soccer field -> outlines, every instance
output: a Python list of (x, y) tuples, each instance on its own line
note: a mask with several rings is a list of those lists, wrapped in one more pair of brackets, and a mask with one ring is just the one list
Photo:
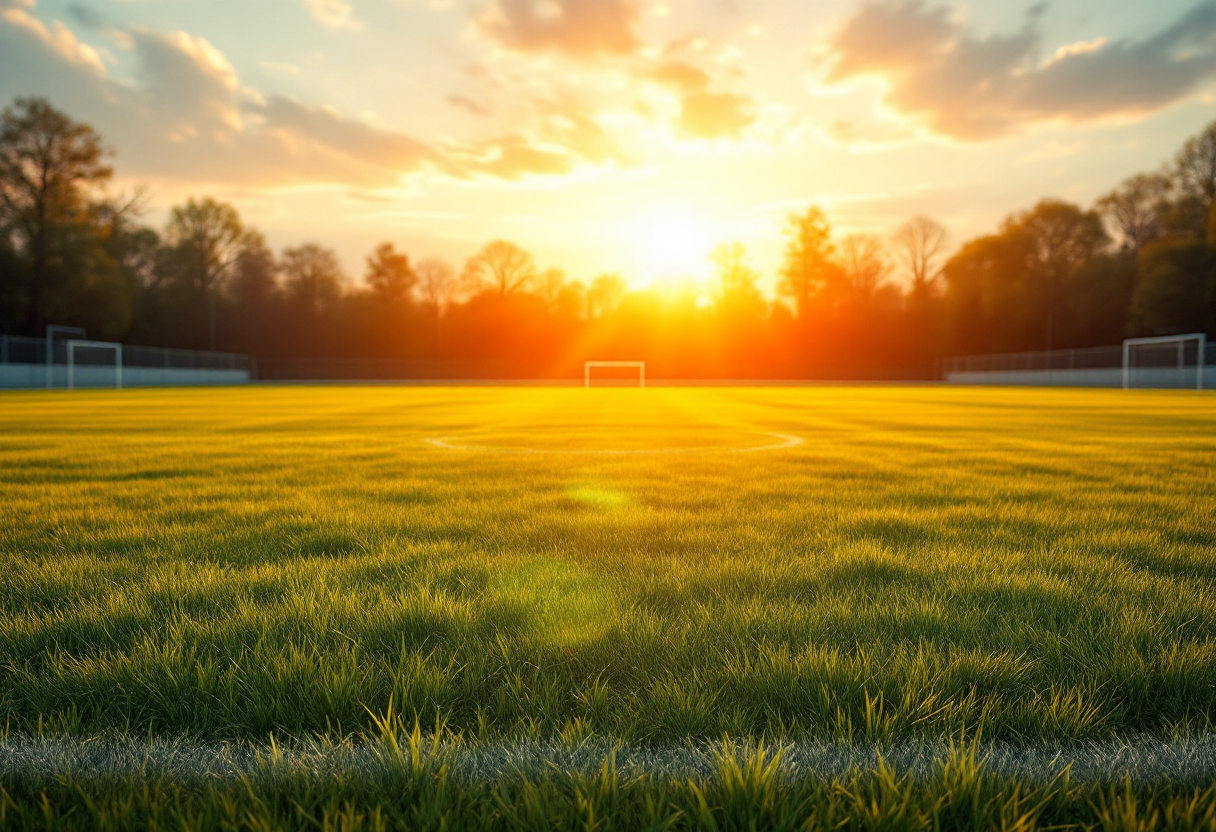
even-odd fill
[[(238, 389), (6, 394), (0, 401), (0, 702), (6, 728), (0, 751), (0, 823), (39, 826), (35, 796), (46, 790), (89, 817), (74, 779), (52, 773), (57, 754), (80, 769), (91, 740), (116, 759), (139, 743), (168, 750), (160, 787), (187, 790), (186, 813), (235, 811), (290, 824), (395, 810), (377, 776), (409, 781), (417, 827), (451, 810), (449, 825), (528, 825), (527, 817), (574, 823), (611, 773), (616, 803), (595, 804), (609, 824), (731, 825), (780, 778), (793, 779), (772, 800), (792, 827), (811, 817), (812, 796), (883, 794), (874, 812), (896, 811), (905, 775), (876, 763), (938, 749), (944, 763), (908, 764), (903, 825), (915, 826), (969, 764), (992, 796), (1027, 778), (1010, 820), (1096, 823), (1121, 812), (1192, 805), (1199, 828), (1212, 820), (1213, 796), (1189, 791), (1214, 776), (1212, 736), (1216, 704), (1216, 400), (1196, 393), (888, 387), (572, 389), (491, 387), (258, 387)], [(1116, 747), (1143, 761), (1186, 758), (1167, 779), (1127, 781), (1100, 751)], [(230, 771), (249, 765), (270, 780), (243, 790), (216, 774), (205, 788), (177, 782), (209, 764)], [(1064, 785), (1043, 775), (1055, 749), (1093, 775)], [(418, 721), (422, 731), (401, 752), (401, 772), (382, 768)], [(600, 768), (596, 749), (613, 749), (632, 769)], [(832, 751), (836, 772), (795, 764)], [(104, 788), (138, 794), (131, 771)], [(559, 778), (551, 762), (583, 753)], [(129, 811), (152, 813), (147, 792)], [(738, 782), (727, 771), (738, 741)]]

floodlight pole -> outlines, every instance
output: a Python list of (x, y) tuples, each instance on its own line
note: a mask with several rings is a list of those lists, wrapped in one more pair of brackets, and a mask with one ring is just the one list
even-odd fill
[(83, 328), (57, 325), (48, 325), (46, 329), (46, 372), (45, 376), (47, 389), (53, 388), (53, 347), (55, 334), (76, 335), (84, 336), (88, 333)]

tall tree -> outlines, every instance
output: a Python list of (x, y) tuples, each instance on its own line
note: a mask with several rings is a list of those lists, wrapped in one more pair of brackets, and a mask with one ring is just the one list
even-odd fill
[(462, 279), (471, 289), (480, 289), (488, 286), (503, 296), (526, 289), (536, 278), (537, 272), (533, 255), (512, 242), (499, 239), (489, 243), (467, 261)]
[(336, 252), (313, 242), (284, 250), (281, 260), (284, 290), (297, 309), (311, 315), (316, 315), (335, 305), (341, 296), (344, 277)]
[(173, 207), (165, 233), (166, 242), (174, 249), (179, 279), (196, 292), (204, 296), (207, 304), (209, 349), (216, 349), (216, 310), (219, 294), (225, 282), (232, 274), (245, 243), (245, 230), (235, 208), (208, 197), (197, 199), (190, 197), (184, 205)]
[(88, 125), (74, 121), (41, 98), (21, 98), (0, 115), (0, 236), (7, 238), (17, 253), (28, 262), (28, 295), (33, 329), (39, 332), (47, 322), (48, 295), (55, 280), (68, 278), (60, 267), (65, 256), (64, 248), (77, 228), (88, 223), (91, 192), (111, 179), (112, 170), (103, 160), (107, 154), (97, 133)]
[(849, 300), (856, 303), (865, 303), (871, 300), (891, 271), (891, 266), (885, 251), (882, 239), (874, 234), (854, 233), (846, 236), (842, 239), (840, 247), (840, 266), (842, 285), (846, 292)]
[(420, 261), (415, 268), (417, 277), (416, 294), (430, 311), (430, 326), (432, 331), (431, 344), (435, 355), (441, 354), (442, 346), (442, 318), (444, 310), (455, 298), (459, 285), (455, 270), (451, 264), (439, 258), (427, 258)]
[(894, 254), (911, 282), (913, 298), (923, 298), (928, 296), (932, 284), (940, 274), (947, 253), (948, 233), (945, 227), (932, 218), (918, 214), (902, 224), (893, 235)]
[(278, 283), (278, 264), (274, 255), (259, 232), (251, 231), (246, 233), (243, 246), (237, 258), (232, 277), (228, 284), (229, 294), (235, 306), (239, 323), (239, 348), (261, 355), (266, 353), (278, 332), (278, 317), (280, 295)]
[(587, 292), (588, 315), (593, 318), (603, 318), (616, 310), (627, 293), (627, 285), (620, 275), (613, 273), (605, 273), (594, 278)]
[(716, 303), (722, 311), (736, 315), (757, 314), (763, 306), (763, 299), (757, 286), (760, 275), (749, 263), (747, 250), (744, 244), (736, 242), (723, 244), (714, 249), (709, 258), (713, 266), (716, 285)]
[(1196, 332), (1216, 333), (1216, 249), (1203, 241), (1182, 239), (1161, 241), (1148, 246), (1142, 251), (1137, 264), (1138, 278), (1132, 298), (1129, 316), (1129, 331), (1137, 335), (1160, 335)]
[(336, 255), (332, 250), (312, 242), (284, 250), (280, 259), (280, 271), (283, 283), (287, 330), (284, 341), (296, 355), (316, 357), (330, 357), (337, 351), (338, 307), (341, 300), (344, 276)]
[(1104, 249), (1109, 242), (1101, 218), (1094, 211), (1085, 211), (1073, 204), (1053, 199), (1041, 200), (1033, 209), (1007, 218), (1003, 229), (1005, 234), (1022, 235), (1028, 241), (1032, 255), (1032, 275), (1038, 283), (1040, 298), (1037, 305), (1042, 309), (1044, 329), (1044, 349), (1049, 351), (1057, 345), (1056, 327), (1061, 311), (1062, 293), (1067, 283)]
[(543, 299), (550, 310), (555, 309), (567, 285), (567, 276), (563, 270), (556, 268), (548, 268), (541, 272), (535, 281), (537, 294)]
[(1207, 210), (1207, 236), (1209, 243), (1216, 244), (1216, 121), (1187, 141), (1175, 157), (1175, 175), (1182, 193), (1202, 199)]
[(415, 268), (417, 278), (416, 291), (422, 301), (436, 309), (437, 313), (454, 299), (458, 286), (455, 270), (450, 263), (438, 258), (428, 258), (419, 262)]
[(1162, 173), (1133, 175), (1113, 190), (1097, 200), (1095, 207), (1124, 250), (1134, 255), (1146, 244), (1161, 236), (1163, 229), (1163, 216), (1168, 209), (1171, 181)]
[(787, 238), (784, 259), (780, 274), (779, 292), (794, 303), (797, 314), (805, 321), (812, 301), (817, 293), (823, 289), (831, 278), (833, 268), (834, 246), (831, 240), (831, 228), (824, 213), (817, 207), (813, 206), (802, 214), (792, 214), (788, 217), (785, 231)]
[(364, 280), (377, 296), (391, 303), (396, 304), (408, 298), (418, 279), (411, 266), (407, 255), (397, 252), (392, 243), (385, 242), (378, 246), (373, 254), (367, 258), (367, 269)]
[(958, 354), (1037, 349), (1041, 343), (1040, 293), (1032, 277), (1034, 262), (1030, 242), (1024, 234), (1004, 232), (984, 236), (967, 242), (948, 260), (942, 270), (946, 288), (944, 300), (951, 349)]

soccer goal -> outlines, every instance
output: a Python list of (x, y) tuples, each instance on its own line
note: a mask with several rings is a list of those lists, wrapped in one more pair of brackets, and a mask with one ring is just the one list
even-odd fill
[[(122, 345), (118, 343), (82, 340), (68, 340), (67, 345), (67, 385), (69, 389), (76, 389), (77, 373), (87, 368), (104, 367), (103, 356), (113, 353), (114, 387), (122, 389)], [(104, 386), (100, 384), (90, 384), (87, 386)]]
[(1207, 348), (1207, 338), (1202, 332), (1182, 335), (1126, 339), (1123, 343), (1122, 381), (1124, 390), (1138, 387), (1204, 389), (1205, 356)]
[(638, 373), (638, 386), (643, 389), (646, 385), (645, 362), (641, 361), (586, 361), (584, 367), (584, 386), (589, 389), (592, 385), (592, 370), (597, 369), (636, 369)]
[(83, 328), (59, 325), (47, 325), (46, 330), (45, 380), (47, 389), (54, 387), (55, 345), (55, 337), (60, 336), (86, 336), (87, 332)]

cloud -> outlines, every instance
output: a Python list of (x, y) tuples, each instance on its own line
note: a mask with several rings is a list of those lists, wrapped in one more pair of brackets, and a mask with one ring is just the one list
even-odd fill
[(22, 34), (35, 39), (44, 47), (69, 64), (86, 68), (98, 75), (105, 74), (105, 68), (96, 50), (78, 40), (72, 31), (60, 21), (53, 21), (49, 27), (25, 10), (34, 8), (33, 0), (7, 0), (7, 5), (0, 5), (0, 18)]
[(688, 139), (706, 139), (737, 138), (756, 118), (751, 99), (743, 95), (727, 92), (711, 91), (711, 77), (703, 70), (687, 61), (673, 60), (661, 64), (646, 75), (648, 79), (676, 92), (680, 101), (680, 112), (675, 124), (677, 134)]
[(362, 24), (354, 18), (353, 11), (349, 0), (304, 0), (305, 6), (314, 19), (323, 25), (332, 28), (343, 28), (358, 30), (362, 28)]
[(709, 85), (710, 79), (707, 73), (692, 64), (682, 61), (668, 61), (650, 72), (650, 78), (659, 83), (684, 92), (696, 92), (705, 90)]
[(698, 91), (685, 96), (682, 102), (681, 114), (677, 122), (678, 131), (686, 138), (703, 139), (734, 138), (741, 134), (743, 130), (756, 119), (750, 100), (745, 96), (729, 93), (717, 93), (706, 91)]
[(306, 105), (285, 96), (273, 96), (265, 103), (254, 103), (247, 105), (247, 109), (262, 116), (268, 129), (284, 132), (288, 137), (298, 139), (303, 138), (374, 167), (404, 171), (417, 168), (420, 163), (433, 157), (433, 153), (428, 146), (406, 135), (348, 119), (331, 109)]
[(452, 94), (447, 97), (448, 103), (473, 115), (480, 116), (488, 116), (490, 112), (489, 108), (467, 96)]
[(1050, 121), (1081, 122), (1149, 114), (1183, 98), (1205, 79), (1216, 74), (1216, 0), (1202, 0), (1167, 28), (1141, 39), (1093, 40), (1061, 46), (1045, 62), (1037, 59), (1044, 50), (1038, 20), (1042, 7), (1034, 7), (1019, 32), (978, 37), (944, 5), (931, 5), (921, 0), (871, 0), (842, 25), (831, 42), (826, 82), (836, 84), (873, 76), (884, 81), (883, 101), (886, 107), (938, 134), (961, 140), (978, 141), (1013, 134), (1031, 124)]
[(406, 177), (432, 172), (460, 179), (500, 178), (509, 180), (565, 174), (584, 166), (626, 162), (628, 156), (597, 119), (573, 102), (541, 101), (518, 126), (497, 135), (461, 141), (427, 142), (401, 131), (346, 116), (338, 110), (279, 95), (266, 96), (245, 86), (226, 56), (205, 39), (185, 33), (129, 28), (112, 32), (133, 59), (130, 79), (113, 78), (93, 51), (58, 20), (47, 25), (11, 1), (0, 12), (0, 99), (41, 95), (76, 119), (91, 123), (120, 154), (118, 161), (123, 174), (158, 177), (201, 185), (239, 185), (251, 188), (333, 183), (366, 189), (398, 184)]
[(517, 180), (530, 175), (553, 176), (566, 174), (573, 170), (577, 160), (576, 155), (555, 147), (546, 147), (518, 134), (510, 134), (469, 149), (456, 149), (442, 164), (442, 170), (461, 179), (475, 173), (503, 179)]
[(580, 58), (606, 54), (621, 54), (633, 52), (640, 44), (634, 32), (639, 13), (636, 0), (493, 0), (477, 19), (477, 27), (487, 37), (511, 50), (528, 53), (554, 52)]
[(201, 114), (205, 121), (218, 121), (228, 129), (240, 130), (241, 120), (236, 100), (240, 85), (237, 74), (225, 56), (204, 39), (181, 32), (158, 33), (147, 30), (132, 30), (128, 34), (140, 64), (142, 81), (141, 92), (149, 107), (163, 118), (193, 124)]
[(457, 178), (492, 177), (507, 180), (517, 180), (537, 176), (558, 176), (568, 174), (585, 165), (596, 166), (611, 164), (628, 165), (634, 160), (609, 133), (593, 118), (571, 106), (550, 102), (542, 105), (537, 124), (527, 133), (516, 131), (477, 142), (453, 143), (445, 146), (437, 165), (442, 171)]

